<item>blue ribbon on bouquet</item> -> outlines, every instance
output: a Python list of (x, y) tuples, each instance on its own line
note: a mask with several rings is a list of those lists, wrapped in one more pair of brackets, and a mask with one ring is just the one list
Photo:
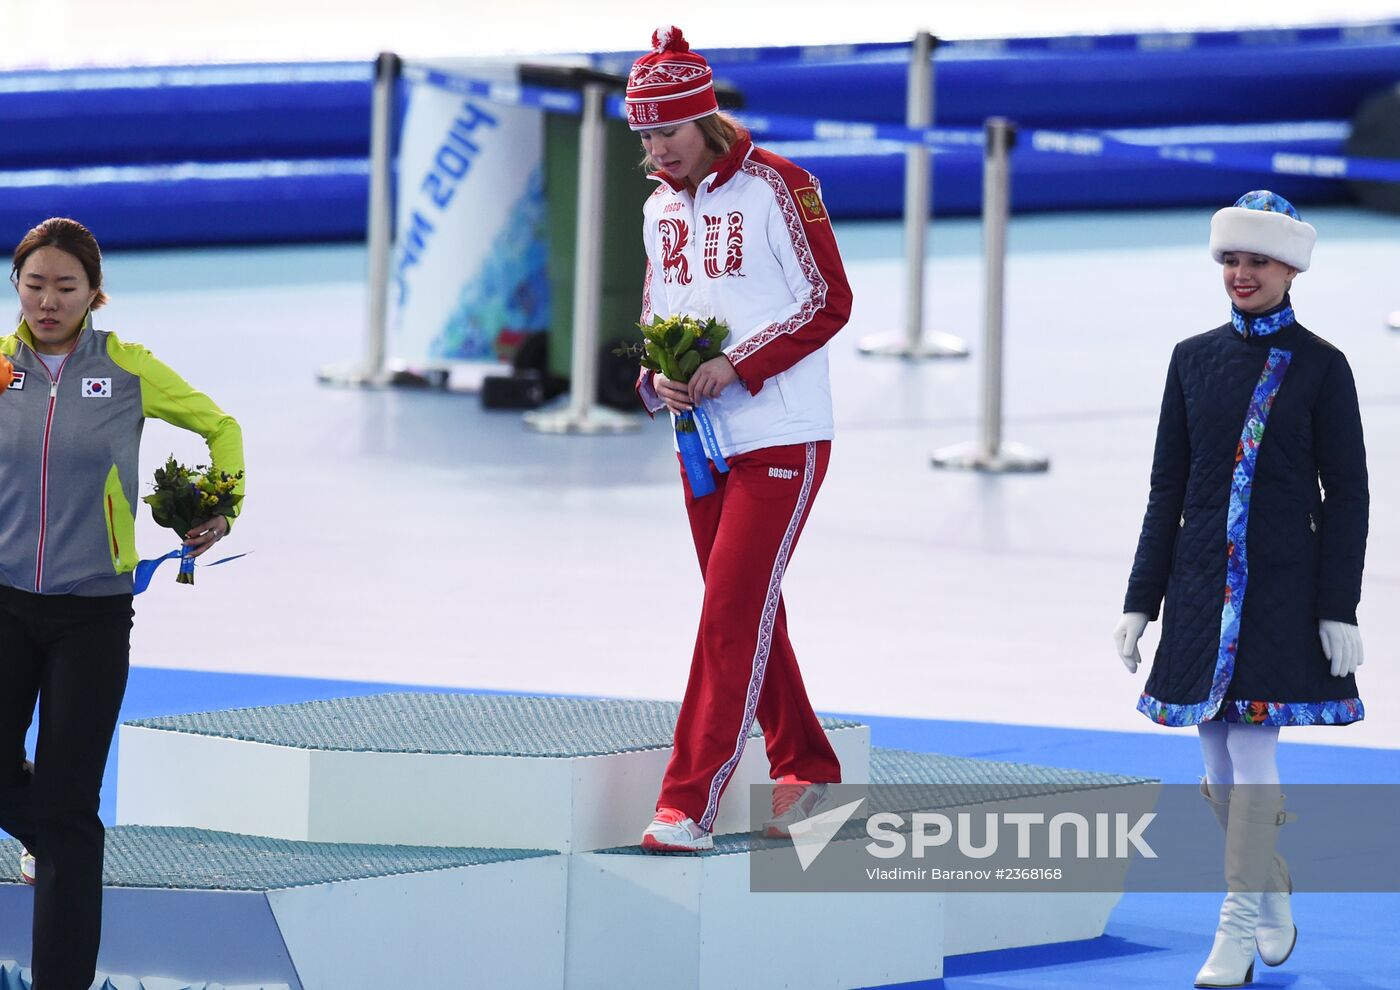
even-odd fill
[[(677, 445), (690, 486), (692, 497), (702, 497), (716, 491), (709, 461), (713, 459), (715, 470), (726, 474), (730, 469), (721, 453), (711, 420), (703, 408), (697, 405), (693, 410), (676, 414), (676, 429)], [(689, 423), (692, 428), (687, 430), (682, 428), (682, 423)]]
[(711, 421), (702, 403), (696, 406), (693, 412), (696, 425), (698, 426), (708, 454), (719, 473), (726, 473), (730, 470), (720, 450), (720, 446)]
[[(157, 570), (166, 560), (181, 559), (180, 569), (181, 573), (192, 573), (196, 565), (194, 557), (186, 554), (184, 548), (180, 547), (158, 558), (140, 560), (135, 569), (133, 595), (139, 595), (147, 589)], [(246, 556), (248, 552), (223, 558), (201, 566), (208, 567), (215, 566), (236, 560)]]

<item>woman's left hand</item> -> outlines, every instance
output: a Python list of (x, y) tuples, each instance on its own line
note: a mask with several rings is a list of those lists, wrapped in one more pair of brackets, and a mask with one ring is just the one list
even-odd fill
[(224, 516), (220, 515), (198, 524), (186, 534), (184, 545), (191, 549), (190, 556), (197, 557), (204, 553), (229, 532), (229, 522)]
[(737, 373), (726, 356), (720, 355), (701, 364), (692, 375), (689, 381), (689, 390), (692, 401), (698, 403), (703, 399), (717, 397), (724, 388), (738, 380)]

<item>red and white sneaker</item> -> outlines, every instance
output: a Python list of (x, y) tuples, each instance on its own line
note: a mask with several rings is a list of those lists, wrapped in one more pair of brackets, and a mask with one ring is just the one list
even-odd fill
[(799, 779), (796, 775), (782, 775), (775, 781), (772, 796), (772, 816), (765, 824), (764, 836), (776, 838), (790, 837), (790, 825), (812, 816), (827, 801), (827, 785), (823, 783), (817, 784)]
[(21, 878), (24, 883), (33, 886), (36, 882), (36, 864), (34, 856), (26, 849), (22, 849), (19, 861)]
[(695, 852), (713, 849), (713, 841), (711, 833), (704, 830), (682, 811), (672, 808), (659, 808), (656, 813), (655, 818), (645, 831), (641, 842), (642, 848), (649, 851)]

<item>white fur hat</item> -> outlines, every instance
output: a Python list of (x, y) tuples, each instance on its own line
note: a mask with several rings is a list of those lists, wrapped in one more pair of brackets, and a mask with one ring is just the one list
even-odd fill
[(1278, 260), (1300, 271), (1308, 270), (1312, 249), (1316, 240), (1316, 229), (1311, 225), (1302, 221), (1293, 205), (1282, 197), (1267, 190), (1247, 192), (1231, 207), (1216, 211), (1211, 222), (1210, 250), (1215, 262), (1222, 263), (1225, 252), (1253, 252)]

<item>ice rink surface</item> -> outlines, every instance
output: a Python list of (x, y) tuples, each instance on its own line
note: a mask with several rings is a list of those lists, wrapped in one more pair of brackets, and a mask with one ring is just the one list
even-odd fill
[[(361, 353), (366, 255), (356, 245), (116, 254), (108, 258), (109, 305), (98, 324), (143, 343), (237, 416), (245, 429), (250, 482), (246, 513), (221, 552), (255, 551), (231, 566), (200, 572), (195, 589), (177, 587), (169, 570), (138, 603), (133, 659), (138, 665), (533, 692), (677, 699), (684, 689), (701, 589), (666, 428), (658, 421), (627, 437), (558, 437), (525, 432), (518, 413), (483, 411), (475, 397), (411, 391), (362, 392), (317, 386), (315, 369)], [(900, 325), (903, 274), (898, 223), (847, 223), (836, 226), (856, 298), (852, 322), (831, 344), (838, 433), (830, 470), (785, 582), (792, 634), (814, 704), (823, 711), (1163, 733), (1133, 709), (1147, 670), (1128, 676), (1111, 643), (1145, 502), (1158, 403), (1172, 344), (1228, 318), (1220, 271), (1206, 252), (1209, 210), (1013, 217), (1008, 261), (1005, 436), (1050, 454), (1047, 475), (991, 477), (931, 470), (930, 451), (975, 436), (979, 360), (913, 364), (860, 357), (859, 337)], [(1360, 622), (1368, 660), (1357, 675), (1369, 718), (1356, 726), (1285, 733), (1306, 742), (1400, 748), (1397, 717), (1400, 567), (1400, 334), (1386, 329), (1385, 314), (1400, 306), (1398, 220), (1350, 209), (1306, 210), (1320, 234), (1312, 269), (1298, 278), (1293, 299), (1302, 323), (1344, 349), (1356, 373), (1368, 443), (1373, 512)], [(926, 327), (965, 335), (979, 349), (982, 265), (977, 221), (937, 221), (931, 230)], [(170, 454), (199, 461), (204, 449), (195, 436), (152, 422), (143, 445), (143, 476)], [(141, 512), (141, 550), (151, 557), (171, 543)]]

